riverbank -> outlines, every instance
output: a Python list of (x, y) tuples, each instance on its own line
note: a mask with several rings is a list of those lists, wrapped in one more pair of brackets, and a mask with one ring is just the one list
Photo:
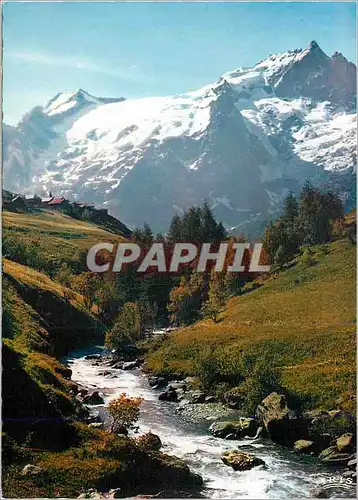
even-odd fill
[[(180, 457), (196, 473), (200, 474), (204, 480), (202, 495), (208, 498), (270, 498), (309, 497), (317, 487), (325, 484), (331, 476), (339, 478), (341, 474), (335, 470), (330, 470), (316, 459), (308, 455), (300, 455), (291, 450), (276, 444), (267, 439), (224, 439), (213, 436), (208, 429), (213, 421), (203, 420), (194, 422), (189, 419), (183, 419), (178, 410), (180, 403), (160, 401), (158, 397), (163, 388), (150, 388), (147, 377), (140, 369), (128, 370), (116, 369), (92, 359), (85, 359), (84, 353), (78, 353), (69, 359), (69, 365), (73, 373), (72, 379), (79, 384), (87, 383), (92, 391), (99, 390), (106, 404), (120, 393), (125, 392), (130, 396), (139, 396), (144, 398), (138, 423), (138, 435), (149, 431), (160, 436), (163, 446), (163, 452)], [(238, 473), (221, 462), (221, 454), (235, 449), (251, 453), (263, 460), (266, 466)], [(104, 405), (92, 407), (103, 420)], [(193, 409), (198, 409), (200, 405), (192, 404)]]
[(253, 413), (260, 402), (269, 392), (281, 388), (294, 397), (305, 410), (336, 408), (356, 414), (356, 291), (355, 274), (356, 248), (345, 238), (326, 245), (311, 248), (312, 257), (309, 262), (299, 256), (287, 268), (249, 284), (242, 294), (231, 298), (218, 317), (218, 321), (202, 320), (172, 333), (161, 342), (155, 342), (147, 357), (148, 368), (153, 375), (174, 377), (178, 374), (197, 377), (204, 389), (226, 402), (235, 403), (249, 413)]

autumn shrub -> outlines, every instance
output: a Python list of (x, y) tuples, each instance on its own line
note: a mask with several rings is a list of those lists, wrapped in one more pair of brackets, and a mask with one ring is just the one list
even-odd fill
[(118, 433), (122, 433), (123, 429), (127, 430), (138, 420), (140, 411), (139, 407), (143, 401), (143, 399), (139, 397), (129, 397), (123, 392), (118, 398), (114, 399), (110, 402), (108, 406), (108, 410), (111, 420), (111, 432)]

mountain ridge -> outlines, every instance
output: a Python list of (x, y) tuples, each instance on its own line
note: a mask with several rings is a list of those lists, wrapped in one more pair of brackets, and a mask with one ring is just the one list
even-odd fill
[[(45, 192), (52, 190), (71, 199), (86, 198), (105, 207), (132, 227), (149, 221), (155, 230), (165, 230), (172, 215), (206, 198), (227, 227), (248, 227), (275, 214), (288, 190), (297, 192), (304, 179), (309, 178), (319, 184), (328, 183), (332, 174), (339, 174), (346, 185), (355, 168), (355, 65), (338, 53), (329, 58), (314, 40), (306, 49), (297, 49), (271, 56), (250, 68), (240, 68), (222, 75), (219, 80), (198, 90), (172, 96), (134, 99), (95, 97), (81, 89), (73, 93), (57, 94), (45, 107), (32, 110), (15, 129), (6, 129), (4, 140), (4, 157), (5, 187), (14, 191), (38, 188)], [(337, 190), (347, 197), (346, 189), (337, 185)]]

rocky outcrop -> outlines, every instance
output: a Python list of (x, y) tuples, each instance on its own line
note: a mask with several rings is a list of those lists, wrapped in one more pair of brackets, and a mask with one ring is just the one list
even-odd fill
[(166, 380), (164, 377), (150, 376), (148, 378), (148, 382), (149, 386), (153, 388), (157, 388), (165, 386), (167, 381)]
[(121, 361), (119, 360), (128, 361), (135, 361), (142, 352), (137, 346), (128, 344), (123, 344), (114, 351), (113, 356), (116, 361)]
[(256, 466), (265, 465), (265, 462), (261, 459), (251, 454), (241, 452), (237, 451), (232, 451), (226, 452), (221, 456), (221, 459), (225, 465), (231, 466), (235, 471), (244, 471), (249, 470)]
[(101, 493), (96, 490), (97, 489), (91, 488), (85, 492), (81, 494), (76, 498), (81, 499), (89, 499), (98, 500), (103, 499), (106, 497)]
[(178, 396), (177, 392), (173, 389), (169, 387), (168, 389), (160, 394), (159, 393), (158, 399), (161, 401), (174, 402), (178, 401)]
[(239, 420), (233, 421), (214, 422), (210, 427), (211, 433), (216, 437), (232, 439), (238, 439), (246, 437), (255, 437), (258, 429), (258, 423), (255, 419), (251, 418), (240, 418)]
[(351, 434), (355, 437), (356, 429), (356, 419), (352, 414), (339, 410), (326, 411), (318, 410), (314, 410), (303, 413), (303, 418), (308, 422), (307, 438), (321, 444), (321, 449), (326, 448), (332, 440), (339, 438), (342, 434), (347, 433)]
[(314, 441), (304, 440), (299, 440), (294, 443), (294, 450), (299, 453), (306, 454), (310, 454), (315, 452), (316, 450), (316, 444)]
[(151, 454), (147, 469), (144, 469), (145, 463), (144, 461), (141, 468), (146, 471), (143, 477), (144, 481), (147, 477), (147, 484), (149, 488), (153, 485), (160, 488), (165, 487), (173, 490), (179, 488), (197, 489), (201, 487), (203, 483), (201, 476), (190, 471), (189, 467), (180, 458), (173, 456), (171, 456), (158, 452)]
[(158, 451), (162, 448), (162, 444), (161, 440), (159, 436), (150, 432), (148, 433), (143, 435), (136, 439), (136, 443), (141, 447), (145, 449), (145, 450)]
[(306, 420), (296, 411), (289, 408), (287, 402), (285, 395), (274, 392), (266, 397), (257, 408), (256, 415), (258, 422), (265, 427), (271, 439), (275, 442), (287, 445), (291, 445), (296, 441), (307, 436), (308, 425)]
[(325, 463), (337, 466), (343, 466), (347, 465), (352, 458), (352, 455), (348, 453), (340, 453), (337, 446), (330, 446), (330, 447), (322, 451), (319, 456), (320, 460)]
[(57, 373), (67, 380), (71, 379), (72, 374), (72, 370), (70, 368), (63, 366), (57, 366), (59, 367), (55, 367), (55, 373)]
[(21, 475), (24, 476), (32, 476), (40, 474), (44, 471), (43, 470), (42, 468), (32, 464), (26, 464), (28, 465), (24, 466), (21, 472)]
[(87, 355), (83, 358), (87, 360), (92, 360), (101, 361), (102, 358), (101, 354), (89, 354), (91, 355)]
[(125, 362), (124, 362), (122, 366), (122, 369), (125, 370), (133, 370), (139, 367), (140, 363), (139, 364), (138, 360), (133, 361)]
[(95, 391), (90, 394), (86, 395), (83, 399), (83, 403), (89, 405), (99, 405), (104, 404), (104, 400), (102, 396), (100, 395), (98, 391)]
[(352, 452), (354, 447), (354, 443), (353, 434), (351, 433), (345, 433), (337, 439), (336, 444), (337, 448), (340, 453), (348, 453)]
[(206, 400), (207, 395), (205, 392), (199, 391), (195, 391), (191, 394), (191, 398), (189, 400), (190, 403), (193, 404), (198, 404), (205, 403), (205, 398)]

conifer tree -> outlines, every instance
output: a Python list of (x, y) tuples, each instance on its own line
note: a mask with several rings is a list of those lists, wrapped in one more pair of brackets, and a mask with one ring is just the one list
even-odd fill
[(146, 247), (150, 247), (152, 244), (154, 240), (154, 237), (151, 229), (148, 223), (146, 223), (143, 225), (142, 236), (142, 244)]
[(215, 219), (213, 214), (207, 202), (204, 202), (201, 212), (202, 219), (201, 242), (212, 242), (216, 240), (218, 235), (218, 226)]
[(136, 243), (142, 243), (143, 237), (142, 230), (139, 228), (135, 228), (132, 232), (131, 239)]
[(168, 242), (173, 243), (178, 242), (182, 240), (182, 222), (180, 216), (177, 214), (175, 214), (172, 219), (170, 225), (169, 230), (167, 236)]
[(282, 219), (283, 219), (285, 223), (289, 226), (290, 230), (293, 230), (299, 214), (299, 207), (298, 202), (295, 196), (291, 191), (287, 196), (284, 201), (284, 211)]
[(225, 228), (222, 223), (223, 222), (220, 222), (217, 227), (216, 236), (216, 240), (218, 241), (222, 241), (226, 239), (227, 237), (227, 232)]
[(192, 242), (196, 241), (200, 241), (201, 237), (201, 211), (200, 207), (192, 206), (184, 215), (182, 221), (182, 237), (184, 241)]

